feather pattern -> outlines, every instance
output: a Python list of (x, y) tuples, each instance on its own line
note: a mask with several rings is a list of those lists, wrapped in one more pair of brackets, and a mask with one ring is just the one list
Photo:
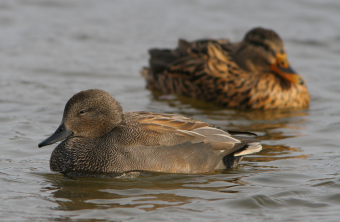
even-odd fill
[(294, 72), (289, 65), (281, 38), (273, 31), (260, 28), (255, 28), (247, 33), (243, 41), (239, 43), (233, 43), (225, 39), (214, 40), (209, 39), (190, 42), (180, 39), (177, 48), (173, 50), (165, 49), (151, 49), (149, 52), (151, 57), (149, 61), (149, 68), (145, 68), (141, 71), (141, 75), (145, 78), (149, 89), (160, 91), (165, 94), (179, 94), (215, 103), (219, 105), (232, 108), (259, 109), (300, 108), (307, 108), (310, 100), (309, 94), (303, 79), (301, 76)]
[[(158, 113), (134, 112), (126, 112), (125, 116), (132, 116), (138, 118), (131, 118), (128, 120), (132, 122), (136, 121), (140, 123), (143, 128), (143, 132), (147, 134), (146, 136), (151, 136), (155, 133), (159, 133), (159, 145), (174, 145), (186, 142), (195, 143), (205, 143), (211, 145), (211, 149), (220, 151), (223, 155), (227, 155), (243, 148), (243, 152), (238, 152), (238, 156), (245, 154), (255, 153), (260, 151), (262, 146), (258, 143), (255, 144), (259, 145), (254, 149), (256, 138), (252, 137), (233, 136), (229, 133), (220, 129), (214, 127), (207, 123), (190, 118), (177, 115), (168, 115), (170, 114), (163, 115)], [(242, 134), (244, 132), (238, 132), (238, 134)], [(251, 147), (248, 143), (253, 144)]]
[[(243, 156), (260, 151), (261, 147), (258, 139), (254, 136), (250, 137), (249, 133), (235, 132), (227, 132), (217, 128), (210, 124), (202, 121), (175, 114), (167, 114), (133, 111), (125, 113), (119, 103), (107, 92), (100, 90), (94, 89), (80, 92), (72, 97), (66, 104), (62, 121), (56, 132), (38, 145), (42, 147), (63, 140), (54, 150), (51, 156), (50, 165), (52, 170), (67, 173), (111, 173), (141, 170), (180, 173), (195, 173), (210, 172), (214, 170), (233, 167), (239, 163)], [(78, 112), (85, 109), (85, 112)]]

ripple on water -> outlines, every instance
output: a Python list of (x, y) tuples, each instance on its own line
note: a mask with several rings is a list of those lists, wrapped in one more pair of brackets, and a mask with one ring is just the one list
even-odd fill
[[(340, 221), (339, 143), (339, 62), (340, 46), (339, 11), (340, 5), (338, 0), (313, 1), (273, 1), (267, 0), (249, 1), (134, 1), (132, 8), (130, 1), (82, 1), (38, 0), (26, 1), (0, 0), (0, 58), (1, 70), (0, 93), (0, 220), (14, 221), (178, 221)], [(224, 129), (256, 132), (262, 141), (263, 151), (244, 158), (239, 167), (232, 170), (218, 171), (212, 174), (191, 175), (146, 173), (136, 176), (123, 176), (119, 178), (78, 178), (49, 171), (49, 158), (55, 145), (38, 150), (37, 144), (53, 132), (60, 123), (66, 101), (77, 92), (88, 88), (99, 88), (108, 91), (120, 101), (126, 111), (141, 110), (182, 114), (209, 122)], [(305, 79), (311, 94), (311, 107), (306, 110), (230, 110), (182, 96), (164, 95), (145, 89), (145, 83), (138, 71), (148, 64), (147, 49), (154, 47), (174, 47), (178, 38), (195, 39), (209, 37), (226, 37), (233, 41), (241, 40), (245, 32), (256, 26), (271, 28), (278, 32), (284, 41), (290, 63)]]

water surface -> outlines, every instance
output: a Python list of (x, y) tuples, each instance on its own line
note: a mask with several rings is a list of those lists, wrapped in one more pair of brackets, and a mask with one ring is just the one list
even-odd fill
[[(268, 0), (248, 1), (131, 1), (1, 0), (0, 5), (0, 65), (1, 69), (0, 94), (0, 209), (1, 221), (79, 221), (90, 220), (127, 221), (339, 221), (340, 213), (339, 141), (340, 125), (340, 4), (337, 0), (314, 1), (272, 1)], [(136, 177), (109, 178), (71, 178), (49, 170), (49, 159), (55, 144), (38, 150), (37, 144), (54, 132), (60, 122), (65, 103), (76, 92), (90, 88), (99, 88), (110, 92), (123, 106), (126, 111), (141, 110), (182, 114), (212, 123), (224, 129), (252, 131), (258, 134), (263, 143), (263, 151), (246, 157), (236, 169), (197, 175), (146, 173)], [(184, 97), (161, 96), (146, 89), (144, 81), (139, 75), (139, 71), (148, 61), (147, 50), (152, 47), (174, 47), (178, 38), (195, 39), (207, 37), (217, 38), (226, 37), (234, 41), (241, 40), (248, 30), (258, 26), (274, 29), (284, 40), (290, 63), (305, 79), (311, 94), (311, 107), (307, 110), (257, 111), (245, 111), (225, 109)]]

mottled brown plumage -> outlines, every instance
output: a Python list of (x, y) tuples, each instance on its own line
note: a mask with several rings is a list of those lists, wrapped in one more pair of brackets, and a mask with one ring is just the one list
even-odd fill
[(163, 114), (147, 112), (123, 112), (119, 103), (108, 93), (104, 91), (94, 89), (77, 93), (66, 103), (62, 123), (54, 134), (39, 144), (39, 148), (44, 146), (63, 140), (54, 150), (51, 156), (50, 165), (52, 170), (61, 172), (98, 173), (114, 173), (140, 170), (179, 173), (195, 173), (210, 172), (214, 170), (233, 167), (241, 160), (242, 156), (260, 151), (261, 146), (255, 137), (237, 136), (214, 127), (208, 123), (179, 115), (171, 114)]
[(238, 43), (232, 43), (225, 39), (215, 40), (202, 40), (191, 42), (180, 40), (178, 46), (175, 50), (153, 49), (149, 51), (151, 57), (149, 61), (150, 67), (142, 70), (141, 74), (146, 79), (148, 88), (154, 90), (158, 90), (165, 94), (179, 94), (215, 103), (230, 108), (261, 109), (300, 108), (307, 108), (310, 100), (309, 94), (303, 79), (298, 74), (293, 71), (288, 62), (282, 39), (273, 31), (260, 28), (255, 28), (248, 32), (242, 42)]

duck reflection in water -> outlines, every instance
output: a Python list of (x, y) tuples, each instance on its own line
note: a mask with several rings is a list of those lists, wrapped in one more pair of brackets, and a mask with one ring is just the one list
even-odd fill
[[(240, 171), (236, 174), (229, 174), (227, 169), (225, 172), (221, 171), (217, 174), (185, 175), (187, 174), (174, 174), (154, 172), (144, 172), (141, 176), (125, 178), (109, 178), (87, 177), (69, 177), (54, 173), (39, 175), (45, 177), (45, 186), (41, 189), (50, 191), (53, 197), (51, 201), (57, 203), (60, 210), (73, 210), (96, 209), (118, 208), (121, 209), (126, 208), (131, 209), (145, 206), (144, 210), (150, 211), (166, 207), (179, 207), (195, 201), (197, 198), (202, 199), (212, 200), (228, 198), (238, 193), (237, 188), (246, 184), (241, 179), (250, 172)], [(221, 186), (209, 186), (206, 184), (218, 182)]]

